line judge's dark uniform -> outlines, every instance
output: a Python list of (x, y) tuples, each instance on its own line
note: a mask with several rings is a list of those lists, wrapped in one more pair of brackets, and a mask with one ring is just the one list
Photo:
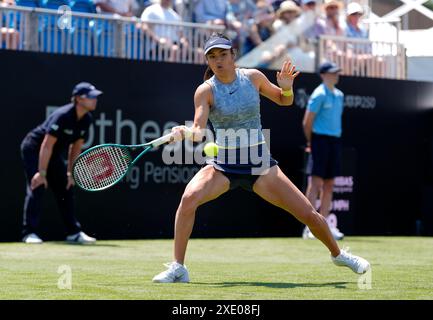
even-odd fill
[(74, 215), (73, 188), (66, 189), (67, 181), (67, 156), (70, 144), (74, 143), (79, 139), (85, 139), (92, 121), (92, 117), (90, 113), (85, 114), (82, 119), (78, 120), (75, 105), (71, 103), (59, 108), (55, 111), (40, 125), (28, 133), (22, 142), (21, 147), (21, 153), (25, 169), (27, 185), (23, 216), (23, 236), (36, 232), (42, 209), (42, 199), (46, 188), (42, 185), (31, 191), (30, 183), (33, 176), (38, 172), (39, 152), (42, 143), (46, 134), (54, 136), (57, 140), (53, 147), (52, 154), (48, 165), (46, 178), (49, 186), (54, 194), (61, 214), (65, 223), (67, 234), (74, 234), (81, 231), (81, 226)]

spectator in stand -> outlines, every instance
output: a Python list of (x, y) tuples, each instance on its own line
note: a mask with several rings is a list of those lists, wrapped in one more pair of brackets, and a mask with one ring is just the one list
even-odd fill
[(277, 11), (279, 8), (281, 3), (285, 1), (283, 0), (268, 0), (267, 2), (273, 7), (274, 11)]
[(275, 13), (272, 7), (264, 0), (258, 0), (256, 4), (256, 11), (254, 15), (254, 23), (251, 27), (249, 32), (249, 36), (246, 40), (243, 50), (242, 54), (245, 54), (252, 50), (255, 47), (259, 45), (264, 41), (265, 41), (274, 33), (273, 24), (275, 20)]
[(317, 41), (318, 37), (322, 34), (324, 34), (324, 30), (323, 25), (320, 21), (320, 17), (317, 13), (317, 1), (315, 0), (302, 0), (302, 10), (304, 14), (307, 14), (311, 12), (315, 15), (315, 21), (313, 25), (306, 30), (304, 31), (303, 36), (310, 41), (313, 42)]
[(368, 39), (368, 31), (364, 27), (360, 25), (360, 21), (364, 13), (364, 11), (360, 4), (355, 2), (348, 3), (347, 11), (346, 24), (345, 35), (348, 37)]
[(135, 15), (133, 13), (138, 6), (135, 0), (94, 0), (96, 7), (98, 12), (103, 14), (116, 15), (116, 14), (125, 17), (131, 17)]
[(134, 11), (133, 12), (134, 16), (135, 16), (139, 17), (145, 8), (146, 8), (154, 3), (154, 0), (136, 0), (137, 5)]
[[(19, 32), (16, 30), (12, 19), (9, 21), (9, 25), (6, 25), (6, 14), (3, 18), (3, 27), (0, 28), (0, 49), (3, 48), (14, 50), (18, 49), (20, 36)], [(0, 6), (5, 7), (12, 5), (16, 5), (15, 0), (0, 0)], [(8, 14), (10, 13), (5, 13)]]
[[(351, 43), (349, 42), (346, 49), (346, 56), (348, 60), (353, 59), (355, 60), (351, 63), (346, 64), (344, 71), (350, 75), (363, 75), (361, 76), (371, 75), (372, 63), (376, 64), (375, 70), (383, 70), (383, 61), (381, 57), (372, 57), (372, 49), (370, 44)], [(364, 14), (364, 11), (360, 4), (355, 2), (352, 2), (347, 5), (345, 34), (347, 38), (368, 39), (369, 36), (367, 29), (360, 24), (361, 19)]]
[(340, 11), (343, 7), (342, 1), (334, 0), (325, 0), (324, 5), (325, 14), (326, 16), (324, 20), (322, 20), (323, 28), (323, 34), (329, 35), (344, 36), (345, 34), (345, 24), (340, 15)]
[(277, 32), (282, 26), (287, 25), (294, 21), (301, 13), (301, 10), (299, 6), (294, 2), (290, 0), (288, 0), (281, 3), (279, 8), (277, 12), (277, 17), (278, 19), (274, 22), (273, 27)]
[(235, 49), (237, 49), (242, 55), (244, 52), (244, 45), (248, 36), (249, 36), (251, 27), (254, 23), (253, 17), (256, 10), (256, 4), (251, 0), (228, 0), (228, 5), (226, 17), (226, 25), (228, 30), (226, 32), (232, 40)]
[[(299, 17), (301, 13), (301, 9), (294, 1), (289, 0), (281, 3), (279, 8), (277, 11), (277, 20), (273, 23), (273, 27), (276, 33), (284, 26), (290, 25), (293, 22)], [(299, 39), (297, 33), (289, 32), (286, 36), (286, 43), (283, 51), (281, 46), (274, 49), (276, 59), (274, 60), (273, 64), (280, 65), (284, 60), (288, 58), (292, 59), (292, 51), (298, 47), (298, 43)]]
[[(345, 35), (345, 23), (344, 18), (340, 17), (340, 12), (343, 7), (342, 2), (335, 0), (325, 0), (323, 7), (325, 11), (325, 18), (319, 22), (322, 24), (323, 30), (321, 35), (339, 36), (344, 37)], [(327, 39), (324, 44), (325, 50), (325, 55), (324, 59), (330, 61), (337, 61), (343, 69), (343, 75), (346, 71), (345, 68), (345, 63), (341, 60), (346, 58), (346, 47), (344, 41), (336, 41)]]
[(200, 23), (204, 23), (220, 25), (225, 25), (226, 21), (225, 21), (228, 10), (228, 2), (225, 0), (199, 0), (196, 4), (194, 12), (195, 14), (195, 22)]
[(193, 20), (192, 17), (192, 8), (193, 8), (196, 1), (197, 0), (173, 0), (173, 9), (178, 13), (182, 20), (183, 21), (191, 22)]
[[(168, 61), (176, 61), (176, 59), (181, 50), (183, 51), (187, 49), (188, 43), (186, 39), (183, 35), (180, 28), (176, 26), (166, 25), (148, 25), (144, 25), (145, 30), (154, 42), (153, 48), (155, 52), (160, 48), (168, 51)], [(182, 22), (181, 17), (172, 9), (172, 0), (160, 0), (159, 2), (147, 7), (143, 12), (140, 19), (144, 22), (150, 21), (173, 22)]]

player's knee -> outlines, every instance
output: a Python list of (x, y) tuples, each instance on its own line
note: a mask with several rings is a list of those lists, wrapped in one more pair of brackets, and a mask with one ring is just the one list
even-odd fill
[(198, 208), (200, 201), (200, 194), (201, 193), (192, 191), (190, 192), (186, 191), (183, 195), (182, 197), (180, 206), (182, 210), (180, 211), (186, 214), (190, 213), (194, 213), (197, 208)]

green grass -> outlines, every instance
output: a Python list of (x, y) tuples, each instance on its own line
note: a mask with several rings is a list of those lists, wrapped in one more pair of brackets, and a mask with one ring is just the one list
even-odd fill
[[(25, 245), (21, 243), (0, 243), (0, 299), (192, 299), (276, 299), (280, 300), (291, 299), (433, 299), (433, 238), (399, 237), (348, 237), (340, 246), (349, 246), (352, 252), (368, 259), (372, 265), (371, 289), (363, 290), (358, 287), (358, 276), (348, 269), (335, 266), (331, 263), (327, 249), (317, 241), (308, 241), (296, 238), (218, 239), (192, 239), (189, 244), (187, 265), (190, 271), (191, 284), (152, 284), (152, 277), (165, 269), (161, 264), (171, 260), (172, 240), (100, 241), (94, 246), (67, 245), (59, 242), (47, 242), (42, 245)], [(58, 289), (58, 280), (63, 275), (56, 272), (61, 265), (68, 265), (72, 271), (72, 289)]]

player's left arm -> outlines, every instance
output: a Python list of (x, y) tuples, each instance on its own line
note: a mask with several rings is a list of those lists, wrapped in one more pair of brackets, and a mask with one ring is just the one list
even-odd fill
[(259, 90), (260, 94), (266, 97), (277, 104), (281, 106), (289, 106), (293, 104), (294, 98), (293, 89), (292, 91), (294, 79), (298, 76), (300, 72), (295, 70), (295, 66), (291, 64), (291, 60), (286, 60), (283, 64), (281, 71), (277, 72), (277, 80), (278, 86), (272, 83), (263, 73), (258, 70), (254, 69), (249, 70), (250, 74), (250, 78)]
[(74, 162), (77, 158), (81, 152), (82, 147), (84, 143), (84, 139), (80, 138), (73, 143), (69, 146), (68, 158), (67, 169), (67, 177), (68, 179), (66, 189), (68, 189), (72, 186), (76, 184), (75, 183), (72, 176), (72, 166)]

